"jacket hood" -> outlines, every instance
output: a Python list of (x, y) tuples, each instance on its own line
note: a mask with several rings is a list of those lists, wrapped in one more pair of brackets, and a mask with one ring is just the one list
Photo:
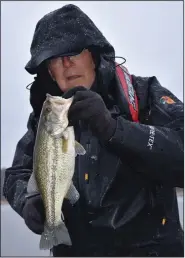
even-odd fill
[(39, 20), (36, 26), (30, 50), (31, 54), (31, 58), (24, 68), (31, 74), (38, 74), (39, 68), (44, 61), (52, 56), (63, 55), (67, 53), (73, 53), (81, 50), (87, 47), (92, 52), (93, 56), (98, 59), (96, 70), (98, 81), (100, 86), (101, 84), (100, 91), (104, 93), (102, 95), (106, 96), (108, 87), (115, 74), (115, 52), (113, 46), (111, 45), (89, 17), (77, 6), (70, 4), (62, 7), (47, 14)]
[(100, 54), (103, 59), (108, 62), (110, 58), (114, 57), (115, 54), (114, 49), (99, 30), (88, 16), (78, 7), (74, 5), (70, 4), (49, 13), (39, 20), (36, 26), (30, 50), (31, 54), (31, 60), (26, 64), (25, 69), (31, 74), (37, 73), (37, 67), (45, 60), (51, 57), (56, 55), (74, 52), (87, 48), (94, 50), (96, 53)]

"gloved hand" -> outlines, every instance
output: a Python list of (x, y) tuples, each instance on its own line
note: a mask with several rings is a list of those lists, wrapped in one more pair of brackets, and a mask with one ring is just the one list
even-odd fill
[(30, 230), (37, 234), (42, 234), (42, 233), (44, 230), (45, 213), (44, 209), (44, 205), (40, 195), (36, 195), (38, 196), (29, 197), (31, 198), (27, 199), (23, 209), (23, 218), (25, 221), (25, 223)]
[(112, 117), (109, 111), (106, 107), (103, 100), (100, 95), (90, 90), (84, 89), (86, 88), (80, 87), (84, 90), (80, 89), (80, 90), (75, 92), (73, 102), (69, 110), (68, 114), (69, 120), (72, 125), (76, 123), (76, 121), (81, 120), (88, 124), (93, 133), (102, 141), (106, 141), (110, 139), (114, 133), (114, 132), (116, 128), (116, 120), (112, 118)]

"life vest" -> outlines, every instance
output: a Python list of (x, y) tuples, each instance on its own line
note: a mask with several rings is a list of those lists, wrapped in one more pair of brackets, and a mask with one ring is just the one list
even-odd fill
[(129, 112), (131, 116), (132, 121), (135, 122), (139, 122), (139, 118), (138, 101), (137, 96), (132, 83), (132, 78), (128, 71), (126, 67), (122, 66), (116, 64), (116, 73), (120, 83), (121, 87), (121, 89), (119, 89), (119, 94), (123, 95), (120, 97), (123, 99), (122, 104), (126, 104), (124, 103), (123, 102), (126, 100), (128, 107)]

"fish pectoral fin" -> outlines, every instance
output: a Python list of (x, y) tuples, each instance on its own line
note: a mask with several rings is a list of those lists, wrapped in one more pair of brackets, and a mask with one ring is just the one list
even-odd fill
[(86, 150), (84, 148), (79, 142), (75, 141), (75, 156), (80, 155), (85, 155), (86, 154)]
[(69, 200), (72, 205), (76, 203), (78, 200), (80, 196), (79, 193), (73, 183), (72, 181), (71, 184), (68, 190), (66, 196), (65, 194), (65, 198)]
[(39, 191), (36, 180), (34, 171), (33, 171), (29, 179), (27, 187), (27, 193), (29, 194), (33, 194), (31, 193), (35, 194), (40, 192)]

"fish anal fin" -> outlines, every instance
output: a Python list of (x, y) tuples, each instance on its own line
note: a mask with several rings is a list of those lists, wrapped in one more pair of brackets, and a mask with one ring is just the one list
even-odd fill
[(37, 184), (34, 171), (33, 171), (29, 179), (27, 187), (27, 193), (30, 194), (34, 194), (39, 193), (39, 189)]
[(66, 195), (65, 194), (65, 198), (69, 200), (72, 205), (75, 204), (78, 200), (80, 196), (79, 193), (73, 183), (72, 181)]

